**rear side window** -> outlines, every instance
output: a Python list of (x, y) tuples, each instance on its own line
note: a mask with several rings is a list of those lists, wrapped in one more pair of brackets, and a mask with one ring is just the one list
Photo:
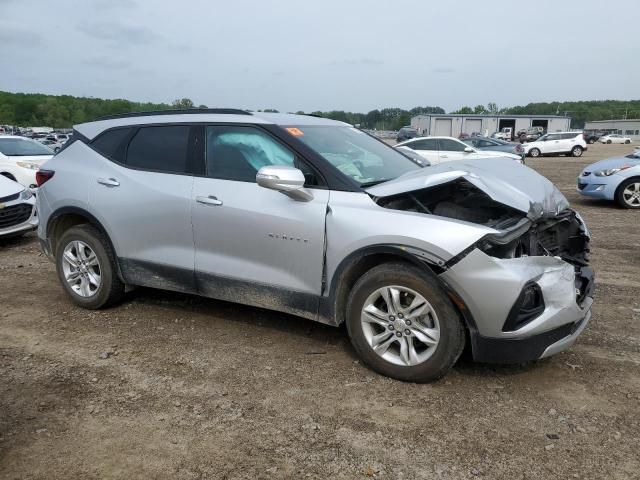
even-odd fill
[(127, 139), (129, 136), (132, 130), (131, 128), (121, 128), (104, 132), (91, 142), (91, 146), (97, 151), (103, 155), (120, 163), (124, 163), (124, 153)]
[(415, 150), (428, 150), (437, 151), (438, 149), (436, 139), (420, 139), (405, 145)]
[(190, 126), (165, 126), (143, 127), (139, 129), (129, 144), (126, 157), (126, 166), (148, 170), (172, 173), (189, 173), (188, 160), (188, 150)]

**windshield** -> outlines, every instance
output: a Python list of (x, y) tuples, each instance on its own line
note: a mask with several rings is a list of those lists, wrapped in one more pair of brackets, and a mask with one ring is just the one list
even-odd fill
[(396, 178), (406, 173), (423, 168), (414, 162), (384, 143), (353, 127), (343, 126), (297, 126), (286, 130), (314, 150), (343, 173), (352, 178), (362, 186), (369, 186)]
[(35, 141), (21, 138), (0, 138), (0, 152), (7, 156), (26, 156), (49, 155), (53, 154), (52, 150), (45, 146)]

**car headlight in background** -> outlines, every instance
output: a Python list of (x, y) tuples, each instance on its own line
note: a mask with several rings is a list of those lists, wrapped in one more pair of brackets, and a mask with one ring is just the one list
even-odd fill
[(24, 168), (35, 170), (38, 170), (39, 168), (39, 164), (31, 162), (21, 161), (17, 161), (16, 164), (21, 167)]
[(632, 167), (632, 165), (629, 165), (625, 164), (620, 167), (616, 168), (608, 169), (597, 171), (593, 174), (596, 176), (601, 177), (610, 176), (621, 171)]
[(20, 199), (23, 200), (28, 200), (33, 197), (33, 194), (30, 189), (24, 189), (20, 194)]

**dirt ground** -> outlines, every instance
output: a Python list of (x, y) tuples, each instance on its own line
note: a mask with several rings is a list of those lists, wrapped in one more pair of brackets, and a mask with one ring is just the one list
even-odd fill
[(358, 362), (343, 329), (332, 328), (287, 315), (190, 296), (142, 289), (130, 293), (124, 304), (106, 311), (91, 312), (72, 306), (60, 287), (52, 264), (41, 255), (35, 236), (0, 244), (0, 479), (168, 478), (175, 479), (226, 478), (480, 478), (521, 479), (572, 478), (640, 479), (640, 212), (620, 209), (612, 204), (579, 198), (575, 191), (576, 175), (586, 163), (630, 151), (629, 146), (595, 145), (581, 158), (543, 158), (529, 163), (557, 184), (586, 220), (593, 234), (592, 249), (597, 282), (593, 321), (574, 347), (552, 358), (523, 366), (497, 367), (461, 361), (445, 379), (430, 385), (407, 384), (381, 377)]

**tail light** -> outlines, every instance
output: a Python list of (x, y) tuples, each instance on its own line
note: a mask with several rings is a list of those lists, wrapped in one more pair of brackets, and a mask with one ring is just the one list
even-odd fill
[(49, 180), (53, 177), (55, 172), (51, 170), (38, 170), (36, 173), (36, 182), (38, 187), (40, 187)]

